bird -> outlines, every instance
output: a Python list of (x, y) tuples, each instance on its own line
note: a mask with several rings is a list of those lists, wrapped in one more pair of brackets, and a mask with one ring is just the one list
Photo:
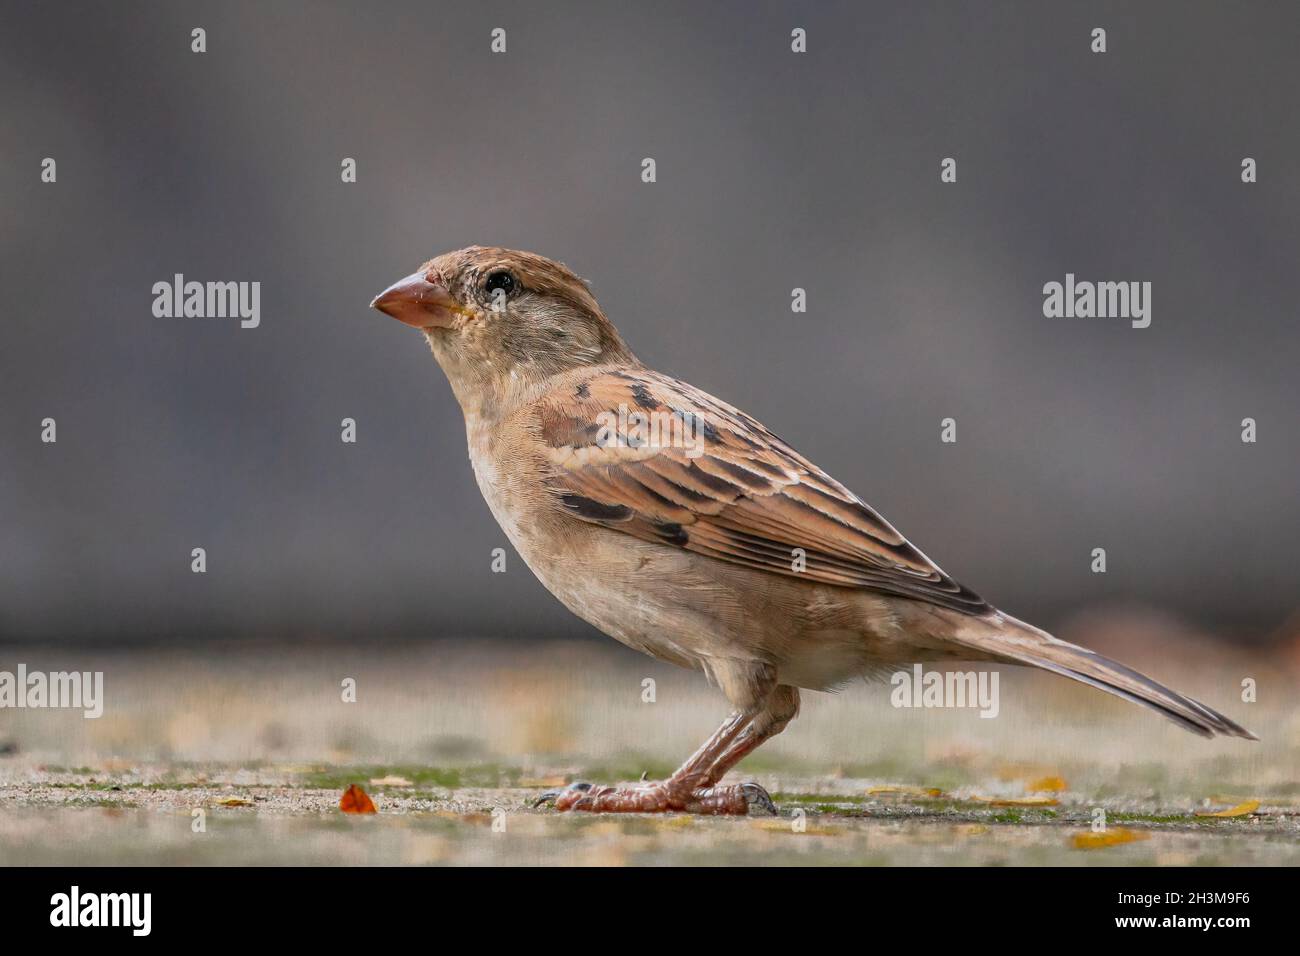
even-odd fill
[(1191, 733), (1258, 739), (1231, 719), (1114, 660), (1058, 638), (1004, 613), (949, 576), (860, 498), (746, 412), (640, 362), (599, 306), (587, 283), (564, 265), (534, 253), (472, 245), (434, 257), (374, 298), (372, 307), (420, 331), (462, 408), (472, 472), (492, 514), (530, 570), (565, 607), (610, 637), (653, 658), (698, 671), (728, 699), (731, 710), (719, 728), (670, 777), (624, 787), (578, 783), (542, 794), (537, 802), (561, 811), (727, 814), (776, 813), (771, 795), (755, 782), (723, 783), (724, 774), (797, 717), (801, 690), (829, 690), (920, 662), (981, 661), (1041, 668), (1152, 709)]

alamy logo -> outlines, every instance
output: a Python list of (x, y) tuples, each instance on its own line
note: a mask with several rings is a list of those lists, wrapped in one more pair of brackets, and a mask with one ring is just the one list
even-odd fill
[(1000, 711), (998, 671), (961, 672), (925, 671), (919, 662), (910, 671), (897, 671), (891, 677), (892, 690), (890, 698), (892, 707), (899, 708), (941, 709), (946, 708), (979, 708), (981, 718), (995, 718)]
[(148, 936), (151, 931), (151, 893), (81, 893), (78, 886), (73, 885), (68, 893), (56, 893), (51, 898), (50, 925), (56, 927), (130, 927), (136, 937)]
[(183, 274), (175, 274), (172, 282), (160, 281), (153, 284), (152, 291), (155, 297), (152, 309), (154, 316), (159, 318), (182, 317), (215, 318), (238, 317), (242, 328), (256, 328), (260, 323), (260, 281), (216, 281), (202, 282), (185, 280)]
[(1051, 281), (1043, 286), (1043, 313), (1045, 317), (1116, 318), (1130, 319), (1133, 328), (1148, 328), (1151, 323), (1151, 281), (1104, 281), (1100, 282), (1076, 281), (1074, 273), (1067, 273), (1064, 283)]
[(29, 672), (26, 665), (19, 663), (16, 672), (0, 671), (0, 708), (65, 709), (82, 709), (84, 718), (95, 719), (103, 715), (103, 672)]

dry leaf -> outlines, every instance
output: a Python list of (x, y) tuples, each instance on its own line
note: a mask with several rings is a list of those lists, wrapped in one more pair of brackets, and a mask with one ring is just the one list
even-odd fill
[(937, 798), (944, 796), (944, 792), (938, 788), (927, 788), (908, 786), (879, 786), (870, 788), (866, 791), (867, 795), (898, 795), (922, 797)]
[(343, 794), (339, 804), (339, 809), (344, 813), (367, 814), (377, 812), (375, 805), (365, 791), (354, 783)]
[[(1281, 808), (1300, 807), (1300, 796), (1284, 796), (1272, 795), (1269, 800), (1269, 804)], [(1244, 798), (1239, 795), (1212, 795), (1207, 798), (1207, 804), (1219, 803), (1233, 805), (1252, 798)], [(1266, 814), (1270, 812), (1266, 810)]]
[(413, 786), (412, 782), (400, 776), (390, 775), (382, 777), (369, 779), (370, 786), (409, 787)]
[(1096, 849), (1149, 839), (1149, 835), (1144, 832), (1121, 827), (1108, 829), (1101, 832), (1087, 832), (1075, 834), (1072, 839), (1072, 844), (1075, 849)]
[(1067, 789), (1066, 781), (1061, 776), (1045, 776), (1034, 781), (1027, 786), (1027, 789), (1032, 792), (1061, 792)]
[(252, 806), (252, 802), (240, 799), (233, 798), (221, 801), (220, 801), (219, 805), (227, 807), (245, 807)]
[(997, 807), (1033, 807), (1056, 806), (1060, 803), (1056, 798), (1044, 796), (1032, 796), (1020, 798), (997, 798), (978, 796), (972, 796), (973, 800), (985, 803)]
[(1260, 800), (1248, 800), (1228, 809), (1213, 812), (1205, 811), (1198, 811), (1195, 816), (1206, 817), (1219, 817), (1221, 818), (1243, 816), (1248, 815), (1254, 812), (1260, 807)]

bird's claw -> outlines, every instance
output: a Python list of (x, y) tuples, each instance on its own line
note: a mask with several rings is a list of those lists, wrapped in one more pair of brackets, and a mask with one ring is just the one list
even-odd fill
[(776, 817), (780, 813), (775, 803), (766, 789), (754, 782), (746, 782), (738, 785), (739, 789), (746, 800), (752, 813), (756, 807)]
[(563, 794), (567, 791), (576, 790), (585, 792), (591, 789), (592, 784), (583, 782), (578, 782), (570, 784), (564, 788), (549, 790), (540, 795), (531, 805), (534, 809), (546, 804), (553, 804)]

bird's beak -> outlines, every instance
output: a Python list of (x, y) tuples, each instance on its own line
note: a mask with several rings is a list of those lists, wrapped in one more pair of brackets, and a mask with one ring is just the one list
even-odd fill
[(423, 272), (417, 272), (400, 280), (385, 290), (371, 302), (371, 306), (406, 324), (421, 329), (449, 327), (457, 313), (464, 311), (440, 281), (430, 281), (439, 277)]

